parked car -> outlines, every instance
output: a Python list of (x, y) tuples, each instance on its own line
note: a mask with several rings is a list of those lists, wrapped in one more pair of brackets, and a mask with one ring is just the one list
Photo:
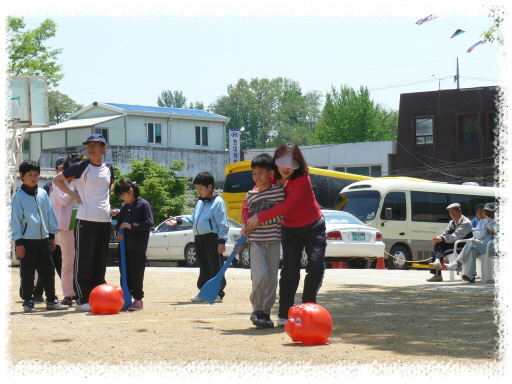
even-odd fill
[[(149, 238), (147, 253), (147, 261), (177, 261), (179, 265), (185, 265), (189, 267), (198, 267), (199, 265), (196, 255), (192, 225), (186, 224), (169, 226), (163, 222), (156, 227), (152, 228)], [(239, 239), (242, 226), (232, 219), (228, 219), (229, 224), (228, 239), (226, 243), (226, 252), (223, 254), (225, 258), (229, 257), (237, 240)]]
[[(327, 242), (325, 258), (327, 263), (344, 261), (349, 268), (369, 268), (372, 263), (379, 257), (384, 256), (384, 245), (381, 232), (374, 228), (367, 226), (353, 215), (342, 211), (322, 209), (326, 224)], [(248, 247), (244, 247), (238, 256), (240, 265), (245, 268), (250, 268), (250, 255)], [(307, 267), (307, 255), (303, 249), (301, 261), (302, 268)]]

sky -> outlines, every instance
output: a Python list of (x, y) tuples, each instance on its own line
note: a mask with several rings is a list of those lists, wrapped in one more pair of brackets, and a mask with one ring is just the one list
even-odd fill
[[(459, 58), (460, 88), (497, 85), (503, 82), (502, 67), (504, 56), (497, 43), (478, 46), (470, 54), (465, 51), (481, 39), (480, 34), (492, 25), (485, 6), (466, 2), (464, 7), (442, 8), (431, 6), (372, 8), (369, 2), (363, 2), (361, 7), (340, 6), (341, 2), (292, 2), (221, 2), (218, 9), (207, 2), (193, 1), (184, 6), (172, 1), (164, 3), (140, 2), (108, 2), (99, 9), (95, 0), (75, 9), (62, 7), (62, 2), (43, 2), (54, 6), (44, 7), (34, 1), (21, 1), (21, 5), (11, 4), (6, 11), (11, 15), (24, 16), (28, 29), (34, 29), (48, 16), (58, 24), (56, 36), (46, 43), (53, 48), (63, 48), (59, 58), (65, 76), (56, 89), (82, 104), (87, 105), (95, 101), (156, 106), (157, 98), (163, 90), (182, 91), (188, 102), (201, 101), (206, 106), (215, 104), (217, 97), (227, 94), (227, 86), (241, 79), (285, 77), (299, 82), (303, 92), (318, 90), (323, 96), (334, 86), (368, 87), (371, 97), (383, 107), (398, 110), (401, 93), (455, 89), (456, 62)], [(420, 26), (414, 23), (430, 13), (439, 17)], [(459, 28), (466, 32), (454, 38), (449, 38)]]

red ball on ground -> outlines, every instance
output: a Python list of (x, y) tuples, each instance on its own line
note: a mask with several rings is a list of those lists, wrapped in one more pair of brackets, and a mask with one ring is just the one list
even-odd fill
[(104, 315), (115, 314), (119, 313), (122, 308), (124, 304), (122, 289), (118, 287), (111, 284), (103, 284), (94, 288), (91, 292), (89, 298), (89, 303), (93, 314), (99, 314)]
[(327, 344), (330, 335), (332, 331), (332, 318), (326, 309), (318, 304), (310, 303), (304, 303), (291, 308), (290, 309), (288, 315), (288, 320), (285, 326), (285, 331), (292, 339), (295, 342), (301, 341), (304, 345), (313, 345), (318, 344), (322, 345)]

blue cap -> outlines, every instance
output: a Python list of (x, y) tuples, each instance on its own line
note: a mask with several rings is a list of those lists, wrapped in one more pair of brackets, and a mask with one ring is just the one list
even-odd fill
[(82, 143), (83, 145), (87, 145), (89, 141), (90, 142), (100, 142), (103, 144), (101, 145), (106, 145), (106, 141), (104, 137), (100, 134), (97, 133), (93, 134), (88, 137), (87, 141)]

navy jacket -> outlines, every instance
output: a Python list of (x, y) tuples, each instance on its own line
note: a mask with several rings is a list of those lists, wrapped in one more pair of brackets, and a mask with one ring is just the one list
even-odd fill
[(149, 202), (140, 197), (131, 204), (123, 203), (117, 217), (117, 223), (115, 227), (116, 233), (119, 233), (120, 225), (124, 222), (131, 224), (132, 229), (124, 228), (125, 250), (146, 253), (150, 231), (153, 224), (152, 208)]

